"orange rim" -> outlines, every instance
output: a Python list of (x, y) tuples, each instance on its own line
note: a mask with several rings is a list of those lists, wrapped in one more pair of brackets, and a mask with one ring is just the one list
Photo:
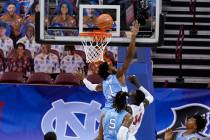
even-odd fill
[(112, 34), (105, 32), (96, 31), (92, 32), (84, 32), (80, 33), (80, 36), (83, 37), (93, 37), (93, 41), (96, 42), (104, 42), (106, 38), (111, 38), (112, 36)]
[(101, 36), (105, 37), (109, 38), (107, 37), (112, 37), (112, 34), (104, 32), (96, 31), (92, 32), (84, 32), (80, 33), (80, 36), (93, 36), (91, 37), (97, 36)]

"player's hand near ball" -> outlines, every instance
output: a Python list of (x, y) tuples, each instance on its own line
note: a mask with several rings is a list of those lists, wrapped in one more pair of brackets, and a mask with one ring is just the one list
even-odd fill
[(140, 27), (140, 25), (136, 19), (132, 24), (131, 31), (131, 35), (132, 37), (136, 37), (139, 31)]

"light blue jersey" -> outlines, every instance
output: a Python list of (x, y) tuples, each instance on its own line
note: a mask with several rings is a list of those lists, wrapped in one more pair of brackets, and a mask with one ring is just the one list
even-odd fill
[(104, 79), (102, 84), (103, 86), (103, 93), (105, 97), (106, 100), (104, 110), (103, 108), (103, 112), (105, 112), (110, 109), (112, 109), (113, 100), (116, 95), (119, 91), (123, 91), (125, 90), (126, 92), (127, 87), (122, 87), (119, 81), (116, 76), (117, 75), (109, 75), (105, 81)]
[(126, 111), (116, 112), (115, 109), (112, 109), (107, 111), (103, 121), (103, 127), (104, 133), (103, 131), (104, 139), (105, 140), (117, 140), (117, 134), (123, 122), (124, 118), (127, 114), (127, 112)]

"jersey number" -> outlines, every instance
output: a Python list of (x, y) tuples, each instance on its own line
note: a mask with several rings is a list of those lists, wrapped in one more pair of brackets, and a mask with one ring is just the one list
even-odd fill
[(116, 120), (114, 119), (110, 119), (109, 128), (111, 129), (115, 129), (115, 124)]
[(133, 121), (133, 125), (135, 125), (140, 122), (140, 121), (142, 117), (142, 113), (140, 113), (140, 114), (135, 116)]

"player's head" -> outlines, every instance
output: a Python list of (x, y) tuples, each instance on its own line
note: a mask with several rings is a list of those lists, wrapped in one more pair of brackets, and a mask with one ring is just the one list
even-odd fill
[(117, 70), (116, 67), (113, 66), (113, 65), (106, 63), (108, 62), (104, 62), (99, 65), (98, 74), (102, 79), (106, 80), (109, 75), (112, 74), (116, 74)]
[(49, 132), (44, 135), (44, 140), (57, 140), (57, 137), (55, 133), (53, 132)]
[(203, 130), (204, 130), (205, 126), (206, 126), (207, 122), (206, 118), (201, 116), (202, 115), (197, 114), (189, 118), (188, 119), (186, 123), (186, 128), (192, 130), (196, 131), (194, 132), (199, 132)]
[(127, 98), (125, 97), (129, 94), (126, 92), (121, 91), (117, 93), (114, 99), (113, 105), (113, 109), (114, 107), (116, 111), (119, 112), (126, 109), (127, 103), (126, 102)]
[(130, 91), (129, 98), (129, 103), (132, 104), (139, 106), (145, 99), (145, 94), (140, 90), (136, 90), (131, 92)]

